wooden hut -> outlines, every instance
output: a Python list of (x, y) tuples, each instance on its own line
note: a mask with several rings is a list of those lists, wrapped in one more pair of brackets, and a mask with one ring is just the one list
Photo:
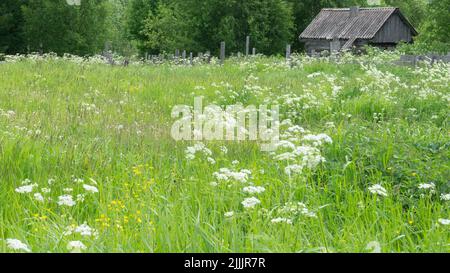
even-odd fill
[(306, 53), (320, 52), (325, 50), (330, 51), (343, 51), (348, 50), (354, 47), (359, 48), (365, 45), (370, 45), (386, 49), (394, 47), (401, 41), (412, 43), (414, 38), (418, 33), (412, 25), (400, 11), (398, 8), (390, 7), (366, 8), (352, 7), (350, 8), (330, 8), (322, 9), (320, 12), (305, 30), (300, 34), (300, 41), (305, 43)]

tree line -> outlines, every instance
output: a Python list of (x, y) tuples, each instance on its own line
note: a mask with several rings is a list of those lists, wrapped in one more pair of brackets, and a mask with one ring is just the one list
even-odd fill
[[(245, 47), (245, 37), (250, 34), (252, 45), (262, 54), (281, 54), (287, 43), (292, 44), (294, 51), (302, 51), (302, 46), (297, 37), (306, 27), (323, 7), (332, 7), (367, 6), (370, 1), (362, 0), (182, 0), (79, 0), (81, 5), (68, 5), (77, 1), (57, 0), (1, 0), (0, 5), (0, 52), (9, 54), (33, 52), (54, 52), (60, 54), (68, 53), (80, 55), (91, 55), (99, 53), (105, 48), (105, 43), (113, 50), (121, 54), (141, 53), (156, 54), (182, 49), (194, 52), (217, 51), (220, 42), (225, 40), (228, 52), (242, 52)], [(450, 42), (448, 33), (450, 0), (381, 0), (379, 5), (399, 7), (420, 33), (415, 48), (426, 50), (448, 50)]]

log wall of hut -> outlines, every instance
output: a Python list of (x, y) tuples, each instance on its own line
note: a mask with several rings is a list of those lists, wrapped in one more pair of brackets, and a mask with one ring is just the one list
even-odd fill
[(409, 43), (412, 42), (412, 37), (411, 28), (405, 24), (398, 14), (393, 14), (386, 22), (383, 26), (377, 33), (371, 41), (371, 43), (389, 44), (396, 43), (400, 41), (404, 41)]

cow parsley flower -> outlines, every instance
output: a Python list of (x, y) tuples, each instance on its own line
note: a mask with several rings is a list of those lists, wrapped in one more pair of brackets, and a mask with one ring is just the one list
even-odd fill
[(73, 182), (77, 184), (79, 184), (84, 183), (84, 179), (80, 178), (73, 177)]
[(67, 249), (72, 253), (79, 253), (88, 248), (80, 241), (70, 241), (67, 245)]
[(79, 226), (74, 229), (74, 232), (79, 234), (82, 236), (97, 236), (98, 234), (97, 230), (93, 228), (86, 224), (88, 223), (83, 223), (83, 224)]
[(291, 152), (286, 152), (281, 154), (280, 154), (274, 157), (275, 160), (282, 161), (286, 161), (295, 160), (296, 156), (297, 155)]
[(291, 142), (287, 140), (280, 140), (282, 141), (278, 141), (275, 146), (276, 146), (277, 149), (282, 148), (284, 148), (294, 150), (296, 146)]
[(214, 158), (210, 157), (209, 158), (208, 156), (207, 161), (212, 165), (216, 164), (216, 162)]
[(243, 169), (239, 171), (233, 171), (229, 169), (225, 168), (221, 168), (218, 172), (214, 172), (213, 175), (217, 180), (222, 181), (228, 181), (232, 180), (233, 181), (237, 181), (242, 183), (246, 183), (251, 175), (251, 171), (249, 170)]
[(230, 218), (234, 216), (234, 211), (228, 211), (230, 212), (225, 212), (224, 215), (226, 218)]
[(202, 153), (206, 156), (210, 156), (212, 155), (212, 151), (205, 146), (205, 144), (201, 143), (196, 143), (195, 145), (187, 147), (185, 151), (185, 155), (186, 159), (191, 160), (195, 159), (197, 153)]
[(97, 193), (99, 192), (97, 188), (97, 187), (85, 184), (83, 184), (83, 188), (88, 192), (93, 193)]
[(441, 194), (440, 199), (443, 201), (450, 201), (450, 193), (446, 194)]
[(85, 194), (77, 194), (76, 197), (76, 201), (78, 202), (82, 202), (80, 203), (84, 202), (85, 198)]
[(34, 196), (34, 199), (40, 202), (43, 202), (44, 200), (44, 198), (41, 193), (36, 193), (32, 196)]
[(294, 164), (286, 166), (284, 170), (286, 175), (290, 176), (294, 174), (300, 174), (302, 172), (303, 168), (303, 166), (298, 164)]
[(381, 246), (379, 242), (375, 241), (372, 241), (368, 243), (366, 247), (366, 250), (370, 251), (372, 253), (381, 253)]
[(243, 199), (245, 200), (240, 203), (244, 206), (244, 208), (250, 209), (251, 208), (252, 208), (261, 203), (262, 202), (258, 199), (254, 197), (250, 197), (250, 198)]
[(313, 218), (316, 218), (317, 216), (315, 212), (309, 210), (305, 204), (301, 202), (287, 202), (284, 206), (278, 209), (278, 213), (285, 215), (298, 215), (298, 214)]
[(286, 130), (290, 133), (300, 134), (305, 133), (305, 129), (304, 128), (297, 125), (295, 125), (290, 127)]
[(61, 195), (63, 196), (59, 196), (58, 199), (57, 204), (61, 206), (66, 206), (71, 207), (75, 205), (76, 203), (71, 195)]
[(228, 148), (225, 146), (221, 146), (220, 149), (223, 154), (227, 154), (228, 152)]
[(20, 241), (21, 240), (15, 239), (6, 239), (6, 241), (7, 247), (13, 250), (18, 250), (27, 252), (31, 252), (31, 251), (28, 246)]
[(423, 183), (419, 184), (418, 188), (420, 189), (429, 190), (430, 192), (434, 192), (435, 186), (435, 184), (433, 183)]
[(14, 190), (18, 193), (31, 193), (33, 190), (35, 186), (36, 188), (37, 184), (28, 184), (30, 185), (25, 185), (17, 188)]
[(386, 189), (379, 184), (376, 184), (372, 186), (367, 189), (373, 194), (376, 194), (381, 196), (385, 196), (386, 197), (388, 195)]
[(21, 183), (22, 185), (26, 185), (31, 184), (32, 181), (29, 179), (28, 178), (24, 179)]
[(305, 135), (303, 138), (303, 140), (307, 141), (312, 142), (313, 146), (321, 146), (326, 143), (331, 144), (332, 142), (332, 138), (325, 134), (320, 134), (316, 135), (308, 134), (310, 135)]
[(450, 225), (450, 219), (446, 219), (440, 218), (439, 220), (438, 218), (438, 222), (442, 225)]
[(248, 186), (243, 188), (243, 192), (251, 194), (259, 194), (264, 192), (265, 190), (265, 188), (260, 186)]
[(279, 217), (280, 218), (275, 218), (271, 220), (271, 223), (275, 224), (277, 223), (281, 223), (292, 224), (292, 220), (291, 219)]
[(51, 191), (51, 189), (49, 188), (41, 188), (41, 192), (45, 194), (52, 192)]

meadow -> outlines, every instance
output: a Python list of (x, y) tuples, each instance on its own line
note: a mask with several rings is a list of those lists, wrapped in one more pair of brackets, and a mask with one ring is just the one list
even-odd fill
[[(399, 53), (373, 52), (364, 56), (343, 55), (339, 60), (295, 55), (289, 65), (283, 58), (256, 56), (240, 59), (230, 58), (221, 66), (215, 58), (211, 64), (180, 65), (167, 62), (155, 65), (132, 62), (128, 67), (107, 65), (100, 57), (85, 59), (73, 56), (57, 57), (52, 55), (8, 56), (0, 66), (0, 252), (388, 252), (450, 252), (450, 190), (449, 137), (450, 65), (421, 63), (416, 67), (393, 65)], [(172, 123), (171, 110), (174, 105), (193, 105), (195, 96), (203, 96), (205, 103), (256, 105), (267, 103), (280, 105), (281, 142), (275, 152), (262, 152), (257, 141), (175, 141), (170, 134)]]

